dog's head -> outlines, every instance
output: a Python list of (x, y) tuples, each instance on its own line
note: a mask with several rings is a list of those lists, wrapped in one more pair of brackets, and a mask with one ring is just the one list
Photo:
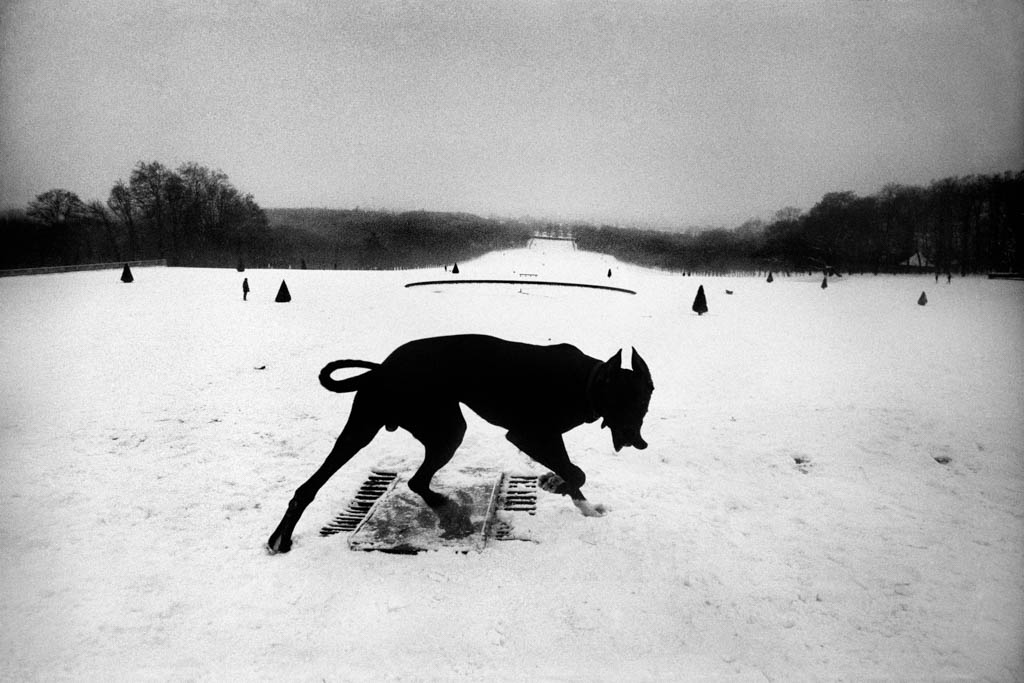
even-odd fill
[(592, 400), (598, 413), (603, 419), (601, 426), (610, 428), (615, 452), (626, 446), (632, 446), (638, 449), (645, 449), (648, 445), (641, 435), (643, 420), (647, 412), (654, 386), (648, 366), (633, 348), (631, 359), (632, 370), (623, 370), (621, 350), (597, 368), (594, 376)]

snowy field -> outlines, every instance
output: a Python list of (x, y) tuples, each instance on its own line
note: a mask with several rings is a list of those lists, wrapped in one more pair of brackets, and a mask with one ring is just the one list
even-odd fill
[[(494, 254), (460, 265), (461, 277), (547, 277), (631, 287), (638, 295), (564, 288), (470, 285), (403, 288), (410, 281), (453, 277), (438, 269), (400, 272), (247, 271), (252, 293), (242, 302), (240, 274), (230, 270), (139, 268), (129, 286), (111, 271), (0, 278), (0, 541), (0, 678), (7, 680), (591, 680), (1024, 679), (1024, 283), (969, 278), (936, 284), (932, 277), (847, 276), (820, 290), (820, 278), (682, 277), (633, 267), (542, 241), (534, 249)], [(588, 473), (587, 496), (612, 508), (605, 518), (583, 518), (567, 499), (543, 493), (526, 534), (537, 542), (493, 542), (481, 553), (402, 556), (348, 551), (343, 536), (320, 538), (317, 530), (342, 509), (372, 467), (384, 463), (408, 472), (419, 463), (420, 446), (404, 432), (383, 433), (325, 486), (297, 527), (292, 553), (270, 557), (263, 547), (293, 492), (320, 464), (346, 419), (352, 396), (330, 394), (316, 382), (321, 365), (338, 358), (380, 359), (410, 338), (475, 331), (538, 344), (568, 342), (601, 359), (634, 345), (650, 365), (656, 387), (644, 432), (651, 448), (613, 453), (609, 433), (587, 424), (566, 435), (570, 456)], [(539, 471), (493, 427), (467, 412), (469, 433), (448, 469)], [(710, 312), (700, 318), (689, 309), (699, 283), (707, 292)], [(294, 299), (286, 305), (272, 302), (283, 277)]]

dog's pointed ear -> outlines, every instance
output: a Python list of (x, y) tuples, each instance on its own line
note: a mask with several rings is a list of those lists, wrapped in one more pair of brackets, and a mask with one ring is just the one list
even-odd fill
[(609, 369), (617, 370), (621, 369), (622, 357), (622, 351), (620, 348), (613, 357), (606, 361), (605, 366), (611, 368)]
[(649, 380), (651, 379), (650, 371), (646, 363), (637, 352), (634, 347), (632, 348), (631, 363), (632, 369), (639, 374)]

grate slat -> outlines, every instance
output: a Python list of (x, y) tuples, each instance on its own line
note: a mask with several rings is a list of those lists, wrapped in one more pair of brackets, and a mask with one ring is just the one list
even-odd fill
[(397, 478), (397, 472), (373, 470), (354, 495), (343, 512), (339, 514), (329, 523), (321, 528), (319, 534), (323, 537), (330, 536), (340, 533), (354, 531), (366, 517), (374, 505), (393, 484)]

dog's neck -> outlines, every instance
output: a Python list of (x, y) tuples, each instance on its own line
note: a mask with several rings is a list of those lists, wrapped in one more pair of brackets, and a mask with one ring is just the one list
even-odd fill
[(600, 400), (595, 391), (595, 383), (597, 376), (602, 364), (597, 362), (590, 371), (587, 380), (585, 387), (585, 400), (587, 408), (587, 415), (585, 419), (585, 423), (591, 423), (597, 420), (601, 415), (600, 408), (598, 404)]

